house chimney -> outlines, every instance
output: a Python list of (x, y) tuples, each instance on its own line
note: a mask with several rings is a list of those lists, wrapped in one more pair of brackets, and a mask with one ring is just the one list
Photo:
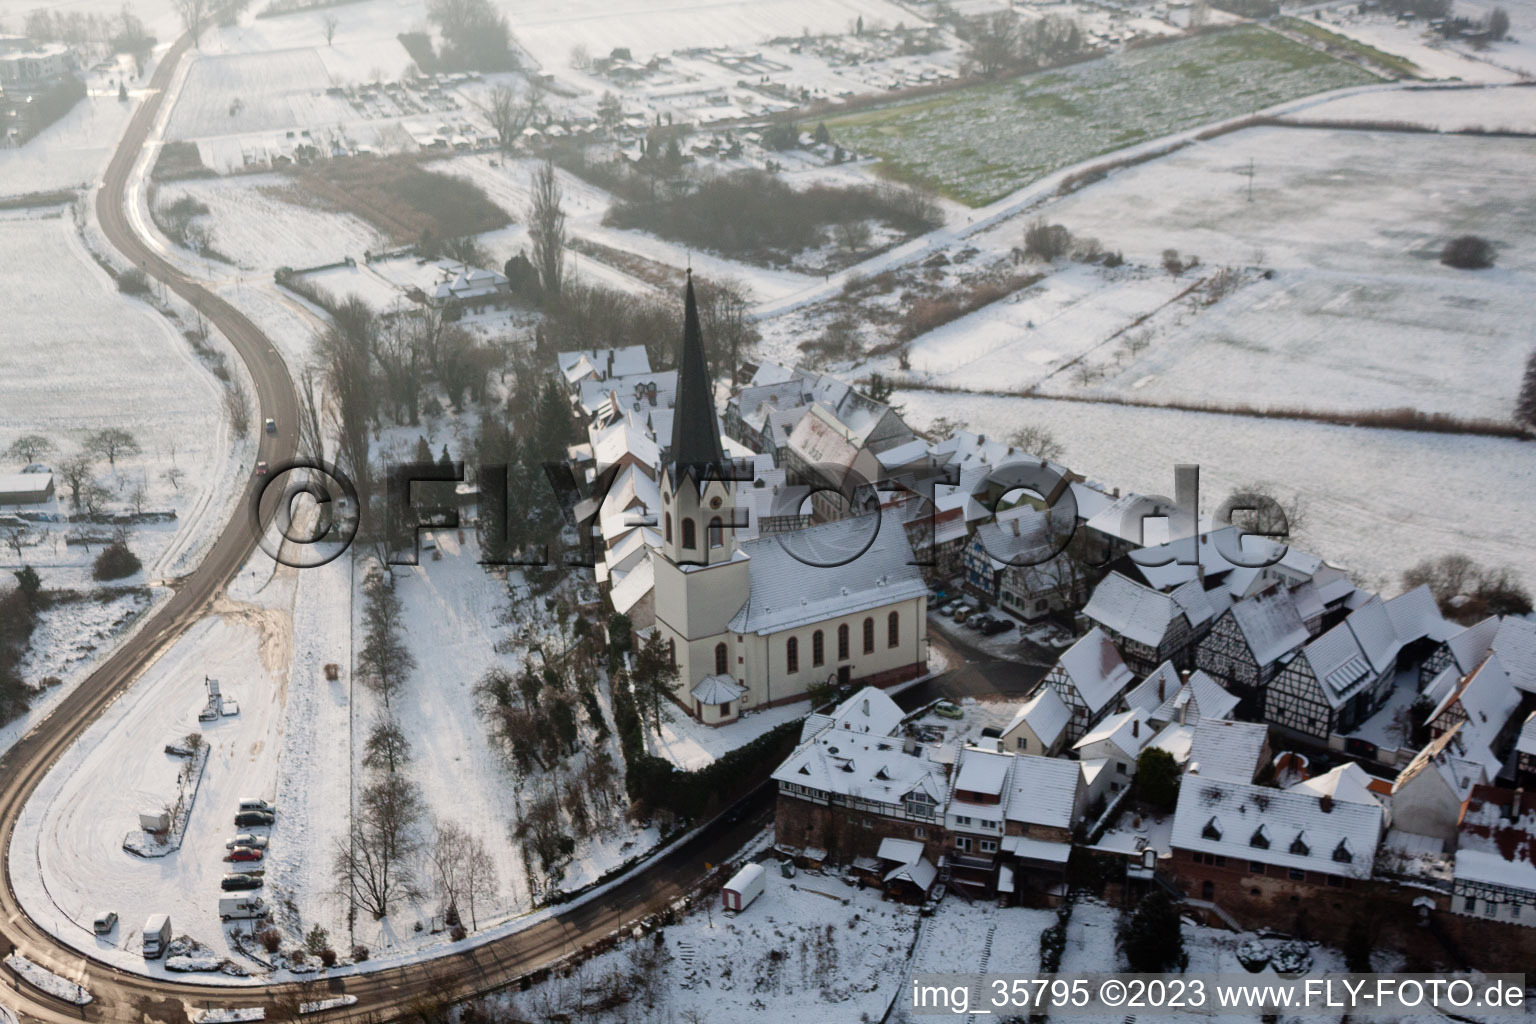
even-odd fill
[(1139, 738), (1139, 719), (1133, 718), (1132, 723), (1133, 728), (1132, 732), (1133, 738)]
[(1517, 821), (1520, 817), (1522, 813), (1524, 791), (1523, 787), (1518, 787), (1513, 792), (1511, 804), (1512, 814), (1512, 818)]
[(1157, 697), (1160, 702), (1165, 699), (1165, 685), (1163, 676), (1159, 674), (1156, 693), (1157, 693)]
[(1185, 700), (1179, 705), (1178, 722), (1180, 726), (1187, 725), (1188, 711), (1189, 700)]

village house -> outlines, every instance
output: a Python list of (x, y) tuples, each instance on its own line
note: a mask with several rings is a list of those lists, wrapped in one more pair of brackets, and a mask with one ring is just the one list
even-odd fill
[(1195, 650), (1195, 664), (1243, 702), (1244, 716), (1259, 717), (1264, 706), (1264, 691), (1283, 666), (1282, 660), (1306, 643), (1309, 635), (1289, 590), (1279, 586), (1272, 586), (1266, 590), (1236, 603), (1219, 617)]
[(1199, 580), (1192, 580), (1165, 594), (1118, 572), (1112, 572), (1098, 584), (1083, 611), (1084, 618), (1105, 631), (1115, 643), (1134, 673), (1145, 676), (1163, 662), (1172, 662), (1179, 670), (1194, 667), (1194, 647), (1231, 603), (1222, 589), (1207, 594)]
[(1320, 740), (1355, 730), (1385, 702), (1392, 690), (1400, 647), (1383, 602), (1375, 596), (1351, 613), (1347, 619), (1307, 645), (1276, 674), (1265, 691), (1264, 718), (1271, 723)]
[(1018, 710), (999, 738), (998, 750), (1016, 753), (1055, 757), (1065, 746), (1071, 713), (1054, 688), (1041, 686)]
[[(1536, 810), (1524, 791), (1479, 785), (1471, 792), (1458, 830), (1451, 909), (1460, 914), (1521, 925), (1527, 932), (1536, 928)], [(1536, 947), (1528, 937), (1521, 941)]]
[(1459, 725), (1459, 741), (1465, 759), (1481, 763), (1489, 780), (1495, 780), (1503, 769), (1504, 755), (1515, 731), (1521, 724), (1517, 716), (1521, 695), (1498, 653), (1490, 651), (1471, 672), (1457, 679), (1455, 667), (1448, 667), (1425, 689), (1425, 695), (1436, 702), (1428, 718), (1431, 736), (1438, 737)]
[(1432, 844), (1420, 843), (1405, 844), (1412, 849), (1448, 850), (1453, 847), (1463, 807), (1473, 788), (1488, 781), (1484, 765), (1462, 756), (1463, 747), (1458, 723), (1427, 744), (1399, 774), (1392, 784), (1389, 801), (1395, 831), (1430, 840)]
[(1138, 758), (1155, 736), (1147, 711), (1137, 708), (1105, 717), (1073, 746), (1073, 750), (1084, 765), (1102, 762), (1089, 791), (1090, 800), (1109, 799), (1128, 786), (1136, 774)]
[(1124, 700), (1127, 707), (1144, 709), (1155, 728), (1176, 725), (1192, 727), (1205, 718), (1226, 719), (1231, 718), (1240, 702), (1205, 672), (1198, 670), (1182, 673), (1176, 670), (1171, 662), (1164, 662), (1126, 695)]
[(1054, 689), (1071, 715), (1066, 731), (1066, 740), (1074, 743), (1109, 711), (1135, 678), (1108, 637), (1095, 627), (1066, 651), (1048, 672), (1042, 685)]
[(1249, 783), (1255, 780), (1270, 760), (1268, 729), (1264, 724), (1208, 718), (1204, 718), (1192, 729), (1185, 771), (1188, 776), (1209, 780)]

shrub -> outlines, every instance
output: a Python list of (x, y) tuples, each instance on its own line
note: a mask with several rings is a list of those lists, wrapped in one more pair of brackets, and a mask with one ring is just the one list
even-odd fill
[(140, 559), (132, 553), (125, 542), (118, 540), (109, 545), (98, 555), (93, 568), (93, 577), (99, 581), (120, 579), (137, 573), (143, 567)]
[(1474, 235), (1462, 235), (1448, 241), (1442, 250), (1439, 260), (1445, 265), (1460, 269), (1484, 269), (1492, 266), (1494, 262), (1494, 247), (1488, 240)]
[(260, 932), (256, 937), (269, 954), (276, 954), (281, 945), (282, 937), (279, 931), (274, 928), (267, 928)]
[(1149, 747), (1139, 755), (1135, 783), (1139, 798), (1154, 807), (1163, 810), (1171, 810), (1176, 802), (1179, 785), (1179, 769), (1172, 756), (1164, 749)]
[(325, 948), (319, 954), (323, 965), (328, 968), (335, 966), (338, 956), (335, 950), (330, 948)]
[(1178, 910), (1161, 888), (1154, 887), (1142, 899), (1129, 919), (1122, 927), (1120, 936), (1121, 946), (1131, 971), (1142, 973), (1159, 973), (1179, 965), (1184, 958), (1182, 939), (1182, 925)]
[(354, 962), (361, 963), (369, 960), (370, 952), (367, 946), (361, 945), (354, 945), (351, 952), (351, 957)]
[(453, 925), (450, 931), (451, 940), (455, 942), (461, 941), (466, 938), (468, 933), (466, 928), (461, 923)]
[(120, 292), (131, 295), (138, 295), (147, 294), (150, 290), (149, 279), (143, 270), (137, 267), (126, 269), (116, 277), (117, 286)]
[(1048, 224), (1041, 220), (1037, 220), (1027, 225), (1024, 236), (1024, 250), (1027, 255), (1045, 262), (1051, 262), (1067, 254), (1072, 246), (1073, 238), (1069, 230), (1060, 224)]

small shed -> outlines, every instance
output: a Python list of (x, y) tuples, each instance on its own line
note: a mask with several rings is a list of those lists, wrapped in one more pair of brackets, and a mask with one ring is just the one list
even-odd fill
[(726, 910), (739, 911), (746, 909), (764, 890), (766, 883), (766, 873), (761, 864), (750, 863), (737, 872), (725, 885), (722, 890), (722, 905)]
[(0, 474), (0, 505), (39, 504), (46, 503), (54, 497), (55, 490), (53, 474), (49, 472), (21, 473)]

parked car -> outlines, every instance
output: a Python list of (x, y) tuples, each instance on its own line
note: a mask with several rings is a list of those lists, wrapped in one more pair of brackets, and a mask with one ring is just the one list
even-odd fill
[(984, 626), (982, 630), (983, 634), (987, 636), (996, 635), (1010, 630), (1014, 628), (1014, 622), (1010, 619), (993, 619)]
[(226, 843), (226, 849), (232, 849), (242, 846), (257, 849), (265, 849), (268, 845), (268, 839), (263, 837), (248, 833), (242, 833), (236, 835)]
[(97, 912), (93, 920), (93, 932), (97, 935), (108, 935), (113, 931), (118, 921), (118, 916), (116, 912), (108, 911)]
[(260, 875), (235, 873), (225, 875), (221, 882), (221, 888), (225, 891), (241, 891), (257, 889), (263, 886), (263, 879)]
[(277, 428), (275, 419), (269, 417), (265, 419), (264, 424), (265, 432), (270, 435), (275, 435), (277, 432)]
[(235, 816), (234, 823), (236, 827), (241, 828), (259, 827), (272, 825), (276, 816), (269, 812), (255, 811), (242, 811)]
[(243, 847), (236, 847), (230, 851), (228, 859), (233, 862), (261, 861), (263, 857), (263, 853), (259, 848)]
[(967, 605), (963, 605), (956, 610), (953, 616), (954, 620), (958, 623), (963, 623), (967, 617), (976, 611), (975, 608)]
[(934, 705), (933, 712), (941, 717), (952, 719), (959, 719), (963, 717), (963, 711), (956, 705), (946, 701), (942, 701)]
[(958, 599), (945, 604), (939, 609), (941, 614), (948, 616), (952, 616), (962, 604)]
[(964, 623), (967, 628), (975, 630), (981, 630), (988, 624), (994, 620), (990, 614), (986, 613), (978, 613), (968, 617)]
[(257, 476), (264, 476), (268, 474), (269, 469), (268, 462), (264, 460), (260, 460), (255, 464), (254, 474)]
[(249, 812), (253, 811), (271, 813), (275, 813), (276, 807), (264, 799), (251, 797), (241, 797), (237, 809), (242, 812)]

